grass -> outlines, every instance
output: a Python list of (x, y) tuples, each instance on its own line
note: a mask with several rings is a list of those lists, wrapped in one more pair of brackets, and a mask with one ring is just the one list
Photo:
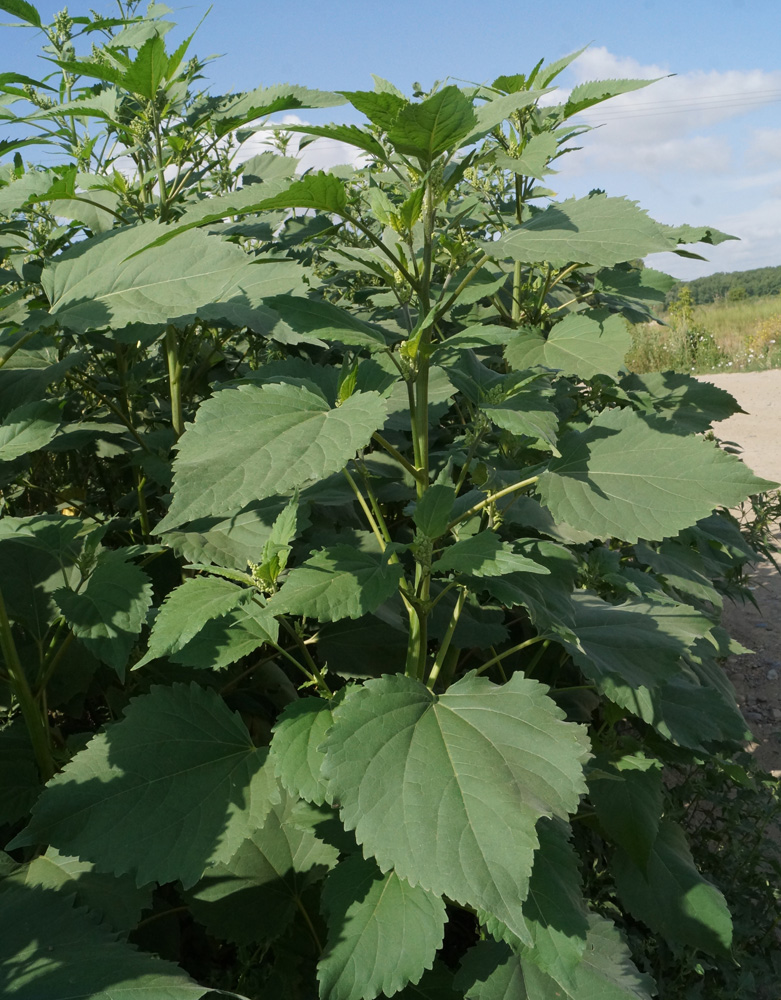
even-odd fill
[(777, 295), (745, 299), (738, 302), (724, 301), (698, 306), (692, 304), (684, 287), (679, 298), (661, 318), (665, 323), (638, 324), (632, 328), (633, 346), (625, 362), (630, 370), (638, 373), (662, 370), (673, 370), (706, 374), (724, 371), (758, 371), (781, 367), (781, 296)]

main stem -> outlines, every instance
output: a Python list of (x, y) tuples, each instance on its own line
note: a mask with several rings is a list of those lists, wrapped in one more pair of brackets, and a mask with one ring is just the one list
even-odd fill
[(13, 637), (2, 594), (0, 591), (0, 646), (10, 679), (12, 691), (20, 707), (29, 734), (37, 764), (43, 781), (48, 781), (56, 771), (50, 748), (48, 725), (45, 717), (38, 708), (19, 657)]
[(182, 365), (179, 349), (176, 327), (170, 326), (166, 329), (165, 338), (165, 345), (169, 382), (172, 426), (177, 439), (181, 436), (184, 430), (181, 387)]

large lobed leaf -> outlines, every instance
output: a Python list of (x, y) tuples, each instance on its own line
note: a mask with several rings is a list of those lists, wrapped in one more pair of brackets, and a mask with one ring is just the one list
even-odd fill
[(220, 697), (195, 685), (177, 684), (153, 687), (149, 694), (130, 701), (123, 720), (96, 737), (48, 785), (35, 806), (30, 824), (12, 842), (13, 847), (50, 843), (62, 851), (94, 862), (97, 869), (118, 874), (134, 871), (138, 884), (181, 880), (185, 887), (195, 884), (208, 864), (228, 860), (252, 827), (260, 823), (278, 796), (270, 768), (263, 769), (267, 751), (254, 747), (242, 720), (227, 708)]
[(619, 315), (608, 315), (602, 310), (589, 313), (572, 313), (555, 325), (546, 339), (534, 331), (521, 331), (506, 345), (505, 358), (514, 369), (523, 370), (540, 365), (589, 380), (599, 374), (616, 376), (623, 366), (624, 358), (631, 345), (631, 337), (625, 320)]
[(419, 886), (412, 886), (393, 871), (382, 874), (373, 861), (353, 855), (344, 860), (328, 875), (321, 900), (328, 920), (328, 941), (317, 967), (321, 1000), (362, 1000), (380, 995), (391, 996), (409, 982), (418, 983), (425, 970), (432, 967), (436, 952), (442, 945), (446, 917), (444, 901)]
[(305, 387), (288, 384), (242, 385), (238, 389), (219, 392), (201, 405), (194, 423), (188, 426), (179, 443), (174, 466), (174, 498), (168, 515), (158, 528), (163, 531), (201, 516), (226, 514), (254, 501), (317, 482), (342, 468), (370, 439), (386, 418), (385, 403), (376, 392), (356, 393), (333, 409), (322, 396)]
[(84, 909), (74, 908), (73, 899), (53, 890), (28, 888), (7, 880), (0, 891), (0, 938), (3, 942), (0, 963), (0, 991), (3, 996), (20, 1000), (115, 1000), (197, 1000), (209, 992), (208, 988), (199, 986), (174, 964), (142, 952), (120, 940), (106, 927), (97, 923)]
[(556, 266), (564, 266), (571, 262), (606, 267), (645, 256), (651, 253), (675, 250), (678, 244), (677, 235), (653, 220), (633, 202), (623, 198), (608, 198), (602, 194), (579, 199), (570, 199), (553, 205), (533, 216), (522, 226), (511, 230), (494, 242), (482, 244), (484, 251), (497, 258), (508, 258), (530, 264), (546, 261)]
[(470, 673), (439, 697), (411, 678), (389, 675), (351, 690), (334, 712), (334, 725), (326, 741), (323, 769), (332, 799), (338, 802), (344, 824), (385, 872), (391, 868), (411, 883), (493, 914), (522, 940), (531, 941), (522, 912), (538, 838), (534, 825), (541, 816), (565, 816), (575, 809), (584, 785), (581, 768), (588, 752), (583, 729), (563, 721), (563, 714), (547, 696), (543, 686), (518, 674), (501, 687)]
[(555, 518), (603, 538), (616, 537), (632, 543), (640, 539), (659, 540), (678, 533), (719, 506), (734, 507), (750, 494), (770, 490), (777, 485), (757, 477), (740, 461), (703, 439), (685, 438), (662, 431), (658, 425), (629, 410), (607, 410), (598, 415), (584, 432), (573, 432), (559, 442), (561, 457), (552, 460), (539, 482), (541, 496)]

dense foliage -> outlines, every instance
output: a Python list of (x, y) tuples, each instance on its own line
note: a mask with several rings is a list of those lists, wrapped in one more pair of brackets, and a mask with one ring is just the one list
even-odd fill
[[(751, 297), (781, 294), (781, 266), (758, 268), (744, 271), (726, 272), (719, 272), (687, 282), (686, 286), (690, 290), (692, 301), (695, 305), (709, 303), (724, 299), (735, 301), (742, 297)], [(668, 294), (668, 303), (676, 299), (683, 285), (677, 281)]]
[[(649, 998), (672, 960), (716, 994), (734, 942), (729, 904), (694, 861), (668, 774), (750, 776), (730, 759), (746, 729), (718, 660), (731, 648), (718, 614), (754, 554), (726, 509), (770, 486), (701, 434), (737, 407), (729, 394), (681, 374), (628, 375), (626, 318), (645, 319), (663, 299), (672, 279), (631, 263), (649, 253), (726, 238), (714, 230), (658, 225), (632, 202), (603, 194), (555, 203), (544, 181), (579, 134), (573, 115), (649, 81), (587, 82), (556, 104), (553, 83), (576, 55), (477, 87), (440, 86), (410, 98), (381, 78), (372, 91), (325, 93), (284, 85), (219, 98), (196, 90), (203, 64), (166, 44), (165, 10), (122, 5), (116, 18), (60, 16), (48, 26), (29, 2), (5, 0), (0, 8), (45, 32), (55, 75), (39, 81), (8, 72), (0, 79), (8, 128), (0, 196), (3, 295), (0, 301), (0, 637), (4, 725), (0, 732), (1, 993), (19, 998), (244, 996), (278, 998)], [(297, 175), (297, 159), (271, 150), (243, 160), (239, 147), (273, 112), (350, 102), (367, 124), (288, 127), (288, 133), (345, 141), (364, 157), (357, 167)], [(47, 144), (47, 168), (23, 161), (33, 144)]]

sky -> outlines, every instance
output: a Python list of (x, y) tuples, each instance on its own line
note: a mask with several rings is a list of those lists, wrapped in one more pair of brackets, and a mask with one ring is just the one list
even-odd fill
[[(563, 92), (583, 81), (619, 77), (659, 79), (648, 87), (605, 103), (581, 116), (594, 129), (579, 140), (583, 148), (561, 159), (549, 183), (558, 198), (586, 195), (594, 187), (635, 200), (661, 223), (712, 226), (741, 239), (701, 249), (708, 262), (690, 261), (671, 254), (656, 255), (647, 262), (684, 280), (711, 273), (781, 264), (781, 0), (550, 0), (535, 4), (520, 0), (398, 0), (390, 4), (367, 0), (214, 0), (212, 5), (196, 0), (183, 6), (171, 3), (172, 45), (193, 31), (203, 18), (191, 48), (201, 56), (219, 55), (205, 71), (213, 93), (237, 92), (286, 81), (326, 90), (373, 89), (372, 73), (390, 80), (409, 94), (414, 81), (428, 88), (437, 80), (489, 82), (502, 73), (528, 72), (541, 57), (548, 63), (588, 44), (585, 53), (558, 79)], [(35, 76), (38, 45), (33, 29), (0, 28), (0, 66)], [(325, 112), (301, 112), (307, 121), (361, 121), (350, 108), (336, 107)], [(70, 2), (70, 14), (87, 13), (90, 6), (107, 15), (115, 9), (109, 0), (91, 0), (82, 7)], [(345, 157), (342, 150), (321, 147), (311, 162), (325, 166)], [(60, 3), (37, 3), (43, 19), (51, 19)]]

